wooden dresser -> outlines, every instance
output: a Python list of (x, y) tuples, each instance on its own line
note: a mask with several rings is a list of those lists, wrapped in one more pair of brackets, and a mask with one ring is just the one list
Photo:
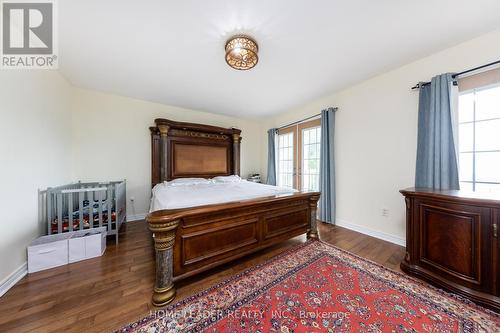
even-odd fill
[(464, 296), (484, 306), (500, 311), (499, 247), (500, 243), (497, 230), (500, 226), (500, 196), (493, 196), (487, 197), (470, 192), (456, 191), (443, 191), (419, 188), (412, 188), (400, 191), (405, 197), (407, 211), (406, 218), (406, 255), (401, 264), (401, 269), (408, 274), (421, 278), (437, 286)]

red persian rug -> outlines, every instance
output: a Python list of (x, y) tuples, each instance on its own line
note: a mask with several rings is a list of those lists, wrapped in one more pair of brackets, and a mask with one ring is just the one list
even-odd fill
[(456, 296), (444, 292), (403, 274), (395, 272), (320, 241), (311, 241), (295, 247), (263, 264), (235, 276), (208, 289), (165, 308), (153, 312), (146, 317), (118, 331), (123, 332), (279, 332), (283, 333), (300, 332), (500, 332), (500, 315), (494, 313)]

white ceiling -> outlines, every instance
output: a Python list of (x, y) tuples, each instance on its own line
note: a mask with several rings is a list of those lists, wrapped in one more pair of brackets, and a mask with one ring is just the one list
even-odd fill
[[(256, 117), (282, 112), (321, 96), (450, 46), (496, 29), (500, 27), (500, 0), (313, 0), (198, 0), (105, 0), (58, 0), (60, 64), (61, 71), (74, 85), (161, 103), (235, 116)], [(248, 33), (256, 39), (260, 48), (258, 65), (250, 71), (236, 71), (227, 66), (224, 59), (224, 45), (227, 38), (235, 32)]]

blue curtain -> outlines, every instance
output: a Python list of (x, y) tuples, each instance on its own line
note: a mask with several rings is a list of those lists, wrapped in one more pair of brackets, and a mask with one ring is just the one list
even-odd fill
[(335, 118), (335, 108), (330, 108), (321, 111), (321, 117), (320, 167), (319, 186), (321, 194), (319, 204), (320, 219), (321, 221), (334, 224), (336, 211), (335, 202), (335, 169), (334, 146)]
[(276, 145), (277, 129), (273, 128), (268, 130), (268, 156), (267, 179), (267, 184), (276, 185), (277, 170), (276, 169)]
[(415, 187), (420, 187), (447, 190), (459, 190), (459, 181), (457, 155), (453, 130), (453, 114), (451, 97), (451, 91), (453, 83), (452, 74), (447, 73), (434, 77), (429, 85), (421, 86), (419, 98), (418, 123), (418, 136)]

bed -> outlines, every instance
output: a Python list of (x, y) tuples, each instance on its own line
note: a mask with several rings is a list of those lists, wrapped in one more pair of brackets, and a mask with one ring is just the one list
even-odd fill
[[(320, 194), (316, 192), (298, 192), (271, 186), (251, 183), (242, 180), (230, 181), (240, 174), (240, 156), (241, 130), (233, 128), (229, 129), (199, 124), (177, 122), (165, 119), (155, 119), (155, 126), (150, 127), (151, 137), (152, 178), (153, 194), (150, 212), (146, 219), (153, 236), (156, 255), (156, 279), (152, 300), (154, 306), (164, 306), (175, 298), (175, 282), (251, 253), (305, 233), (311, 238), (317, 238), (316, 215), (317, 203)], [(209, 183), (188, 184), (194, 178), (203, 178)], [(223, 181), (208, 180), (216, 177)], [(171, 186), (179, 182), (181, 186)]]

